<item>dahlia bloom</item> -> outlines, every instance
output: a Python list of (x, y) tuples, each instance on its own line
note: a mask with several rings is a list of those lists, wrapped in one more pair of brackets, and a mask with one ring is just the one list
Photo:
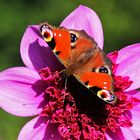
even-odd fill
[[(140, 56), (140, 43), (128, 46), (118, 51), (109, 53), (108, 56), (112, 62), (112, 67), (115, 93), (118, 98), (117, 104), (113, 105), (100, 102), (98, 98), (93, 99), (92, 100), (88, 94), (83, 94), (82, 91), (88, 92), (88, 90), (78, 85), (71, 88), (71, 91), (67, 92), (60, 86), (58, 80), (60, 79), (59, 72), (62, 68), (61, 64), (56, 58), (41, 36), (38, 25), (31, 25), (26, 30), (22, 38), (20, 50), (22, 59), (26, 67), (16, 67), (5, 70), (0, 73), (0, 106), (6, 111), (14, 115), (23, 117), (31, 116), (35, 116), (35, 118), (27, 123), (22, 129), (18, 137), (18, 140), (45, 140), (52, 139), (56, 140), (63, 139), (75, 139), (79, 140), (81, 139), (98, 140), (96, 139), (105, 140), (103, 139), (112, 140), (135, 140), (140, 138), (140, 123), (139, 119), (140, 113), (140, 98), (139, 91), (136, 89), (140, 88), (140, 82), (139, 77), (140, 73), (140, 69), (137, 68), (140, 64), (138, 60)], [(79, 6), (62, 22), (60, 26), (73, 29), (81, 30), (85, 30), (89, 35), (93, 37), (98, 44), (99, 47), (103, 48), (103, 34), (101, 22), (95, 12), (84, 6)]]

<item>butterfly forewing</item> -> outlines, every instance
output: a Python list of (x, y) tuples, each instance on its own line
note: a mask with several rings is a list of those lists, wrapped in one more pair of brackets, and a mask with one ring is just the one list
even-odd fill
[(44, 23), (40, 25), (40, 30), (43, 37), (46, 42), (52, 50), (56, 56), (64, 66), (66, 66), (68, 59), (69, 58), (71, 49), (70, 48), (70, 35), (68, 31), (67, 32), (66, 28), (57, 28), (53, 26), (48, 24), (49, 23)]

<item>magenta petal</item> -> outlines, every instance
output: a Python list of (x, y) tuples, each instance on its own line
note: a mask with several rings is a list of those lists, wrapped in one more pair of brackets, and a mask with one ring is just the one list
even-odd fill
[(106, 135), (106, 140), (114, 140), (114, 136), (117, 140), (117, 137), (114, 133), (112, 138), (107, 132)]
[(136, 106), (131, 110), (132, 120), (131, 121), (133, 125), (130, 129), (134, 134), (137, 138), (140, 138), (140, 106)]
[(17, 68), (12, 68), (4, 71), (0, 73), (0, 106), (6, 111), (12, 114), (19, 116), (30, 116), (38, 114), (41, 110), (42, 107), (41, 104), (43, 100), (43, 96), (42, 94), (45, 89), (45, 84), (40, 81), (40, 77), (37, 72), (34, 71), (30, 69), (23, 67), (15, 67)]
[(133, 91), (126, 92), (124, 93), (130, 95), (135, 98), (139, 100), (140, 100), (140, 91), (136, 90), (131, 90)]
[(123, 134), (124, 138), (124, 140), (137, 140), (138, 136), (137, 138), (136, 135), (133, 133), (134, 132), (129, 129), (131, 128), (127, 128), (121, 127), (121, 130)]
[(50, 140), (52, 139), (57, 140), (61, 140), (60, 135), (59, 135), (57, 130), (56, 127), (55, 127), (50, 123), (49, 122), (46, 117), (38, 117), (34, 119), (27, 123), (22, 129), (18, 137), (18, 140)]
[(103, 31), (101, 23), (99, 18), (95, 12), (89, 8), (85, 6), (81, 5), (79, 7), (74, 10), (71, 14), (67, 16), (61, 24), (60, 26), (63, 26), (69, 29), (84, 30), (92, 37), (93, 37), (98, 44), (99, 47), (102, 48), (103, 48)]
[(18, 135), (18, 140), (44, 140), (46, 139), (43, 139), (45, 134), (46, 129), (49, 121), (46, 120), (42, 118), (40, 121), (38, 117), (34, 119), (29, 122), (24, 126), (20, 132), (19, 137)]
[(125, 47), (118, 52), (117, 64), (118, 63), (120, 63), (126, 60), (126, 62), (128, 58), (135, 55), (136, 53), (140, 52), (140, 43), (138, 43), (136, 44), (130, 45), (126, 47)]
[(136, 140), (136, 137), (134, 133), (133, 135), (133, 132), (127, 127), (128, 128), (121, 127), (117, 129), (115, 133), (114, 133), (110, 131), (108, 131), (108, 133), (106, 135), (107, 140)]
[(25, 65), (30, 68), (33, 69), (40, 70), (38, 69), (44, 68), (48, 66), (54, 68), (59, 68), (61, 64), (58, 61), (55, 56), (47, 45), (46, 43), (41, 36), (40, 32), (39, 31), (39, 26), (31, 25), (33, 26), (29, 26), (26, 30), (21, 41), (21, 45), (20, 50), (22, 59)]
[(109, 140), (113, 140), (107, 133), (106, 135), (106, 139)]
[(118, 129), (118, 131), (117, 129), (115, 133), (111, 132), (113, 131), (108, 130), (106, 134), (106, 139), (109, 140), (124, 140), (123, 134), (121, 130), (122, 129)]
[[(126, 90), (128, 91), (136, 89), (140, 87), (140, 79), (139, 81), (140, 73), (140, 68), (139, 70), (140, 63), (139, 58), (140, 60), (140, 52), (138, 52), (133, 55), (129, 57), (119, 64), (116, 71), (116, 75), (127, 76), (129, 76), (130, 80), (134, 81), (133, 82), (132, 85)], [(129, 53), (131, 53), (130, 51)]]

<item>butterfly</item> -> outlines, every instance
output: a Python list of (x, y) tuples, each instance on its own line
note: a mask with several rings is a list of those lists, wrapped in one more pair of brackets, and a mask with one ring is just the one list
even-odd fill
[(88, 35), (84, 30), (80, 30), (68, 29), (64, 27), (56, 27), (51, 25), (47, 23), (42, 23), (44, 24), (40, 24), (40, 31), (45, 41), (49, 46), (52, 50), (55, 55), (58, 59), (64, 66), (65, 68), (65, 72), (67, 76), (73, 75), (78, 81), (93, 93), (105, 102), (113, 104), (117, 102), (117, 98), (114, 93), (113, 82), (112, 74), (111, 69), (111, 64), (109, 60), (101, 49), (93, 38)]

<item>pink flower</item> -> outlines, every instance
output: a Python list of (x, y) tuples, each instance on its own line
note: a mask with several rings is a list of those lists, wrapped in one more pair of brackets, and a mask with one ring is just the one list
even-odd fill
[[(138, 61), (140, 54), (140, 43), (128, 46), (118, 51), (113, 52), (107, 55), (112, 61), (113, 72), (115, 93), (118, 98), (117, 104), (113, 105), (103, 103), (99, 103), (99, 98), (90, 100), (90, 97), (87, 93), (86, 96), (80, 93), (84, 90), (79, 84), (79, 87), (82, 91), (71, 90), (70, 93), (65, 91), (58, 85), (59, 71), (62, 67), (60, 63), (56, 58), (42, 38), (39, 30), (39, 26), (34, 26), (29, 26), (26, 30), (22, 38), (20, 51), (22, 59), (26, 67), (17, 67), (8, 69), (0, 73), (0, 106), (6, 111), (14, 115), (21, 116), (37, 116), (25, 125), (22, 129), (18, 137), (18, 140), (45, 140), (52, 139), (56, 140), (63, 139), (98, 139), (102, 140), (106, 139), (111, 140), (135, 140), (140, 138), (140, 128), (139, 130), (140, 123), (139, 119), (140, 113), (140, 98), (139, 91), (136, 89), (140, 88), (140, 82), (139, 77), (140, 69), (137, 67), (140, 65), (140, 61)], [(95, 12), (84, 6), (80, 6), (72, 12), (60, 25), (69, 28), (85, 30), (89, 35), (93, 37), (101, 48), (103, 48), (103, 33), (101, 23)]]

